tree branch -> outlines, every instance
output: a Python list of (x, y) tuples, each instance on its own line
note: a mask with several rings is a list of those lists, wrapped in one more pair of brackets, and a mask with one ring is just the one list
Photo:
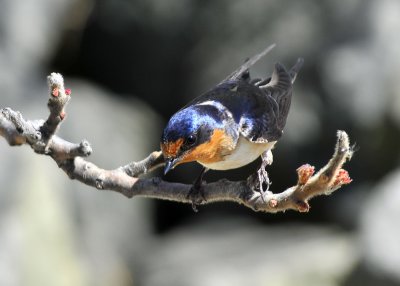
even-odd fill
[[(70, 99), (70, 90), (64, 88), (64, 81), (60, 74), (53, 73), (48, 77), (49, 93), (50, 97), (48, 103), (50, 113), (47, 120), (25, 120), (20, 113), (8, 108), (0, 109), (0, 135), (4, 137), (11, 146), (27, 144), (37, 153), (50, 156), (69, 177), (100, 190), (109, 190), (118, 192), (129, 198), (137, 196), (175, 201), (185, 203), (192, 203), (188, 196), (191, 185), (167, 182), (157, 177), (142, 180), (139, 176), (164, 165), (163, 155), (160, 151), (153, 152), (146, 158), (138, 162), (133, 162), (113, 170), (105, 170), (84, 159), (92, 153), (91, 145), (85, 140), (78, 144), (69, 142), (57, 136), (56, 133), (66, 116), (65, 107)], [(306, 213), (309, 209), (308, 201), (315, 196), (331, 194), (342, 186), (351, 182), (349, 175), (342, 167), (345, 162), (351, 158), (353, 151), (350, 145), (348, 135), (343, 131), (338, 131), (336, 147), (330, 162), (314, 175), (314, 167), (307, 164), (297, 168), (298, 180), (297, 184), (280, 193), (273, 193), (269, 190), (263, 194), (259, 191), (259, 183), (257, 173), (251, 175), (247, 180), (234, 182), (225, 179), (204, 185), (204, 196), (206, 200), (203, 204), (212, 202), (229, 201), (240, 203), (254, 210), (274, 213), (291, 209)]]

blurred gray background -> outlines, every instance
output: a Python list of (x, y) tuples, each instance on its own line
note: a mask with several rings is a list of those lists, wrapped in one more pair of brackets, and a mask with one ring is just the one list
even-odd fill
[[(292, 107), (284, 136), (275, 149), (273, 166), (269, 170), (276, 193), (296, 182), (295, 168), (307, 162), (321, 168), (331, 156), (338, 129), (346, 130), (360, 149), (346, 166), (355, 182), (330, 196), (313, 199), (310, 213), (261, 214), (231, 203), (220, 203), (201, 207), (196, 215), (188, 205), (136, 198), (130, 200), (116, 193), (100, 192), (68, 179), (50, 158), (34, 155), (28, 147), (9, 148), (5, 140), (0, 139), (0, 285), (169, 285), (173, 286), (210, 285), (400, 285), (400, 170), (399, 166), (400, 92), (400, 0), (367, 1), (253, 0), (243, 1), (179, 0), (26, 0), (22, 1), (0, 0), (0, 107), (8, 106), (21, 111), (27, 119), (45, 118), (47, 95), (46, 76), (55, 70), (65, 76), (66, 86), (72, 89), (72, 97), (60, 135), (75, 143), (87, 138), (95, 150), (90, 160), (106, 168), (113, 168), (144, 157), (157, 148), (163, 126), (171, 115), (192, 98), (211, 88), (249, 57), (274, 42), (278, 46), (251, 70), (253, 75), (264, 76), (271, 73), (273, 64), (278, 61), (290, 67), (300, 55), (305, 58), (305, 64), (296, 82)], [(205, 180), (212, 181), (224, 177), (237, 180), (243, 179), (256, 169), (259, 161), (249, 166), (228, 172), (209, 172)], [(165, 179), (190, 183), (196, 178), (199, 167), (193, 164), (175, 170)]]

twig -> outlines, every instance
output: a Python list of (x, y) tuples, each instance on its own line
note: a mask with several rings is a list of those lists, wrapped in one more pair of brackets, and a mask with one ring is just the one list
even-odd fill
[[(85, 184), (101, 190), (109, 190), (118, 192), (129, 198), (137, 196), (168, 200), (185, 203), (192, 203), (188, 196), (191, 185), (167, 182), (157, 177), (146, 179), (137, 178), (141, 175), (164, 165), (162, 154), (158, 151), (152, 153), (146, 158), (138, 162), (133, 162), (113, 170), (105, 170), (84, 159), (91, 154), (92, 150), (89, 143), (85, 140), (78, 144), (69, 142), (55, 135), (60, 125), (66, 116), (65, 107), (70, 99), (70, 90), (64, 88), (63, 78), (60, 74), (52, 73), (48, 78), (50, 99), (48, 105), (50, 114), (47, 120), (25, 120), (20, 113), (8, 108), (0, 109), (0, 135), (4, 137), (11, 146), (27, 144), (37, 153), (51, 156), (60, 168), (72, 179), (76, 179)], [(206, 200), (203, 204), (224, 201), (233, 201), (244, 205), (254, 210), (269, 212), (277, 212), (291, 209), (306, 213), (310, 208), (308, 202), (313, 197), (330, 193), (351, 182), (349, 175), (342, 167), (346, 160), (350, 159), (353, 153), (348, 136), (345, 131), (338, 131), (336, 147), (333, 156), (326, 166), (314, 175), (314, 167), (307, 164), (297, 169), (298, 181), (296, 185), (280, 193), (265, 192), (263, 196), (258, 190), (259, 186), (258, 177), (256, 173), (252, 175), (245, 181), (232, 182), (225, 179), (204, 185), (204, 196)]]

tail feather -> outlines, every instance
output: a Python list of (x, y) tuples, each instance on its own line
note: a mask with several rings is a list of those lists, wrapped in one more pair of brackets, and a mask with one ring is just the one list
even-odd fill
[(262, 89), (269, 93), (270, 96), (275, 99), (278, 107), (278, 112), (276, 113), (277, 119), (277, 125), (278, 129), (283, 130), (290, 108), (291, 104), (292, 92), (292, 86), (296, 78), (298, 73), (302, 66), (304, 61), (302, 58), (299, 58), (294, 66), (287, 72), (284, 66), (279, 63), (275, 64), (275, 68), (270, 81), (267, 84), (259, 86)]
[(304, 59), (302, 58), (298, 58), (296, 64), (289, 70), (289, 74), (292, 80), (291, 79), (292, 85), (295, 81), (298, 73), (302, 67), (304, 63)]
[(283, 65), (279, 63), (276, 63), (275, 66), (273, 73), (270, 79), (267, 79), (262, 82), (259, 83), (259, 88), (264, 89), (269, 89), (269, 87), (277, 88), (280, 89), (285, 90), (291, 87), (292, 83), (292, 79), (287, 71)]

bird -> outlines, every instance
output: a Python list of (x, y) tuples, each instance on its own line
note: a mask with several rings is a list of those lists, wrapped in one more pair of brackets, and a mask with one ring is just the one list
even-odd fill
[[(289, 71), (279, 62), (274, 65), (274, 69), (271, 76), (264, 79), (251, 79), (249, 69), (253, 65), (269, 52), (275, 45), (271, 45), (248, 60), (215, 87), (195, 98), (171, 117), (163, 131), (161, 138), (161, 149), (165, 162), (164, 175), (180, 164), (196, 161), (203, 166), (188, 195), (192, 203), (193, 210), (197, 211), (197, 207), (204, 199), (202, 183), (204, 174), (209, 170), (227, 170), (239, 168), (248, 164), (261, 157), (262, 165), (258, 172), (260, 185), (259, 190), (263, 195), (269, 186), (269, 179), (265, 168), (272, 163), (272, 149), (283, 133), (291, 103), (293, 84), (304, 62), (303, 58), (298, 58), (296, 63)], [(264, 189), (263, 184), (268, 186)]]

